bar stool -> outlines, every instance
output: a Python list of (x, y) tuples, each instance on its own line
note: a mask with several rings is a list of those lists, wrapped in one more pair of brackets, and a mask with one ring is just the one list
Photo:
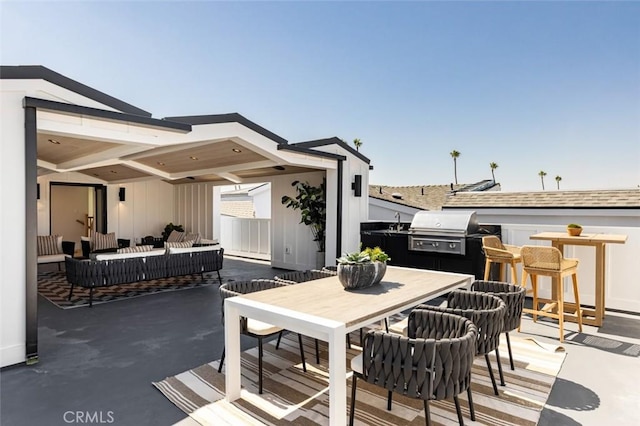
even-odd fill
[[(577, 274), (578, 259), (572, 259), (564, 258), (560, 250), (554, 247), (540, 246), (523, 246), (521, 250), (523, 269), (522, 286), (526, 287), (528, 277), (531, 276), (533, 295), (533, 304), (532, 309), (525, 308), (522, 312), (532, 314), (535, 323), (538, 315), (545, 316), (559, 320), (560, 343), (564, 341), (564, 302), (563, 277), (572, 276), (575, 305), (575, 311), (580, 333), (582, 329), (582, 311), (580, 307)], [(552, 288), (552, 299), (538, 297), (537, 279), (538, 275), (551, 277), (556, 288)], [(538, 307), (541, 302), (546, 304), (541, 308)], [(553, 312), (554, 308), (558, 313)]]
[(483, 244), (483, 248), (486, 258), (484, 279), (485, 281), (489, 280), (489, 276), (490, 268), (492, 263), (498, 263), (500, 266), (500, 274), (499, 281), (504, 282), (504, 268), (508, 263), (511, 267), (512, 279), (513, 284), (518, 284), (516, 264), (521, 263), (522, 261), (520, 250), (520, 247), (512, 245), (504, 245), (498, 237), (494, 236), (486, 236), (482, 238)]

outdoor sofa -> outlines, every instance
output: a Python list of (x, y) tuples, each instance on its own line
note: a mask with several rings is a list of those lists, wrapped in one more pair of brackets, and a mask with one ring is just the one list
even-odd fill
[(143, 252), (109, 253), (96, 254), (93, 259), (84, 260), (69, 258), (65, 260), (67, 282), (71, 284), (69, 295), (69, 301), (72, 297), (74, 285), (90, 289), (89, 305), (92, 306), (94, 288), (99, 287), (117, 285), (184, 275), (201, 274), (204, 279), (204, 272), (216, 272), (221, 285), (222, 280), (219, 272), (223, 265), (223, 259), (224, 249), (218, 244), (214, 245), (191, 247), (169, 247), (165, 249), (151, 249)]
[(65, 261), (66, 258), (73, 257), (75, 248), (75, 241), (63, 241), (63, 236), (53, 235), (48, 236), (37, 236), (37, 263), (39, 264), (58, 263), (58, 270), (60, 270), (61, 263)]

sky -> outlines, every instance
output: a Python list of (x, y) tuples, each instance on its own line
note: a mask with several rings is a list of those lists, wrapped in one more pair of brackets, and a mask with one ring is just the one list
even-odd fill
[(319, 1), (205, 1), (187, 2), (147, 1), (19, 2), (0, 0), (0, 64), (5, 65), (41, 65), (152, 113), (156, 117), (237, 112), (293, 143), (336, 136), (351, 144), (356, 137), (362, 141), (360, 152), (371, 160), (370, 185), (440, 185), (454, 182), (453, 149), (461, 153), (457, 161), (457, 183), (472, 183), (491, 178), (490, 162), (499, 164), (494, 176), (504, 191), (532, 191), (557, 190), (556, 175), (562, 190), (640, 188), (640, 1), (412, 1)]

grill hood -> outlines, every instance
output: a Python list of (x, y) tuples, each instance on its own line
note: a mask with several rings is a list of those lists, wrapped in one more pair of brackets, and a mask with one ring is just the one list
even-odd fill
[(476, 233), (478, 229), (478, 224), (475, 211), (419, 211), (414, 216), (413, 220), (409, 229), (410, 233), (418, 234), (439, 235), (449, 235), (464, 236), (470, 234)]

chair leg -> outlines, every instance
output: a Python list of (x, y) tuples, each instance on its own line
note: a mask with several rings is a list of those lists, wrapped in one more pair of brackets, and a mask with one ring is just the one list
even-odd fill
[(349, 426), (353, 426), (354, 420), (355, 407), (356, 397), (357, 377), (356, 374), (353, 374), (352, 382), (351, 397), (351, 402), (349, 418)]
[(90, 290), (89, 307), (92, 308), (93, 296), (94, 287), (91, 287)]
[(500, 356), (499, 354), (499, 350), (496, 346), (495, 352), (498, 366), (500, 381), (501, 386), (505, 386), (504, 376), (503, 373)]
[(533, 311), (534, 309), (533, 317), (533, 321), (536, 322), (537, 320), (537, 314), (534, 312), (538, 311), (539, 307), (538, 302), (537, 281), (537, 275), (531, 275), (531, 279), (533, 292)]
[(386, 333), (389, 333), (389, 327), (388, 318), (386, 318), (384, 319), (385, 329)]
[(319, 349), (319, 343), (318, 339), (315, 339), (315, 348), (316, 360), (316, 364), (320, 364)]
[(220, 361), (218, 369), (218, 373), (221, 373), (223, 365), (225, 358), (225, 347), (223, 347), (222, 355)]
[(429, 404), (427, 399), (424, 400), (424, 404), (425, 418), (426, 426), (430, 426), (431, 424), (430, 413)]
[(485, 354), (485, 358), (487, 365), (487, 366), (492, 383), (495, 395), (499, 395), (499, 393), (493, 372), (488, 354)]
[(70, 291), (69, 293), (68, 300), (70, 301), (72, 297), (74, 285), (75, 284), (71, 283)]
[(392, 410), (392, 391), (388, 391), (387, 402), (387, 410), (390, 411)]
[(514, 362), (512, 354), (512, 349), (511, 349), (509, 333), (507, 332), (505, 333), (506, 337), (508, 350), (510, 363), (511, 370), (515, 370)]
[(219, 286), (222, 285), (222, 280), (219, 270), (217, 270), (217, 273), (219, 281)]
[(258, 377), (259, 385), (259, 394), (263, 394), (263, 359), (262, 361), (263, 355), (263, 346), (262, 337), (258, 337), (258, 343), (259, 341), (258, 348), (259, 352), (258, 356), (259, 378)]
[(350, 349), (351, 349), (351, 343), (350, 334), (347, 334), (346, 336), (347, 344), (347, 348)]
[(557, 280), (557, 295), (558, 299), (557, 301), (559, 321), (559, 327), (560, 337), (559, 341), (562, 343), (564, 340), (564, 295), (562, 278), (558, 276)]
[(489, 280), (490, 271), (491, 265), (491, 261), (487, 258), (485, 262), (484, 280), (487, 281)]
[(517, 280), (517, 270), (516, 265), (515, 263), (511, 263), (512, 282), (515, 285), (517, 285), (518, 281)]
[[(521, 287), (525, 288), (525, 296), (526, 294), (526, 287), (528, 276), (528, 275), (527, 271), (523, 269), (522, 276)], [(518, 332), (522, 331), (521, 330), (521, 322), (518, 327)]]
[(576, 313), (578, 322), (579, 330), (581, 333), (582, 331), (582, 309), (581, 309), (579, 296), (578, 287), (577, 272), (572, 275), (574, 298), (576, 306)]
[(474, 404), (473, 403), (471, 387), (470, 385), (467, 389), (467, 393), (469, 405), (470, 415), (471, 420), (474, 421), (476, 420)]
[(300, 353), (304, 372), (307, 372), (305, 359), (303, 343), (301, 334), (298, 334), (299, 345), (300, 349)]
[(462, 413), (458, 397), (456, 396), (453, 397), (456, 409), (458, 420), (460, 426), (464, 426), (464, 422), (463, 420)]
[(279, 347), (283, 333), (283, 331), (281, 330), (278, 335), (278, 337), (275, 348), (278, 349), (279, 349)]

